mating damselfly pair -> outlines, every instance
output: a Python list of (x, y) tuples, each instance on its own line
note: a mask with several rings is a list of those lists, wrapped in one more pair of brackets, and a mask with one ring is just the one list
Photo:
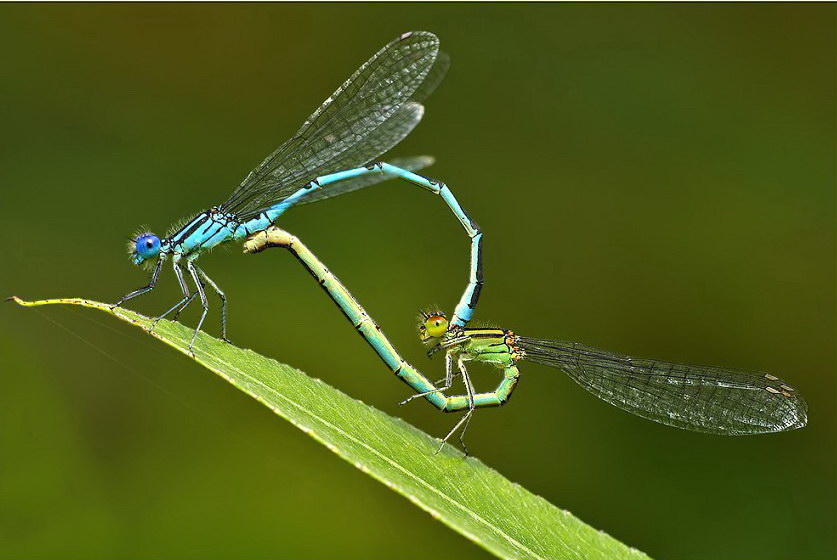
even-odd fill
[[(379, 51), (344, 82), (304, 123), (297, 133), (252, 170), (225, 203), (201, 212), (164, 238), (145, 232), (134, 237), (129, 247), (133, 263), (152, 267), (149, 284), (124, 296), (116, 305), (154, 289), (165, 261), (170, 258), (183, 297), (160, 317), (179, 313), (198, 296), (203, 309), (189, 348), (194, 352), (196, 338), (209, 309), (204, 282), (216, 292), (221, 301), (221, 336), (226, 339), (226, 295), (195, 263), (207, 249), (236, 240), (245, 240), (245, 251), (258, 252), (270, 246), (288, 247), (316, 279), (391, 370), (417, 392), (404, 402), (421, 397), (445, 412), (464, 412), (461, 418), (443, 440), (443, 444), (461, 427), (460, 442), (476, 408), (498, 406), (507, 402), (521, 377), (517, 365), (524, 358), (560, 369), (587, 390), (622, 409), (665, 424), (695, 431), (731, 435), (773, 432), (801, 427), (808, 421), (805, 401), (787, 384), (773, 375), (625, 357), (575, 343), (524, 338), (504, 329), (468, 329), (482, 286), (482, 232), (465, 212), (447, 186), (414, 173), (433, 162), (429, 157), (402, 158), (386, 163), (373, 161), (404, 139), (420, 121), (424, 110), (421, 102), (437, 87), (448, 67), (448, 58), (439, 51), (439, 40), (429, 32), (404, 33)], [(467, 287), (450, 320), (440, 310), (424, 313), (420, 326), (420, 338), (430, 346), (429, 355), (444, 350), (445, 378), (435, 383), (403, 359), (345, 287), (298, 239), (274, 226), (278, 218), (290, 208), (357, 190), (393, 178), (400, 178), (441, 196), (463, 226), (470, 240), (471, 254)], [(502, 379), (494, 391), (478, 392), (465, 365), (471, 361), (499, 367)], [(465, 386), (465, 394), (446, 395), (458, 375)]]

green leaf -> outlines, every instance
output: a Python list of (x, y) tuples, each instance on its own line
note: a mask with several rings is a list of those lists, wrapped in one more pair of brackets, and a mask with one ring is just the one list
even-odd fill
[[(463, 459), (461, 453), (448, 445), (436, 456), (439, 441), (399, 419), (391, 417), (291, 367), (200, 333), (196, 343), (194, 359), (302, 430), (363, 472), (377, 479), (447, 525), (501, 558), (514, 559), (648, 559), (646, 555), (619, 542), (512, 482), (474, 458)], [(160, 321), (153, 331), (149, 331), (151, 319), (128, 310), (82, 299), (56, 299), (27, 302), (15, 297), (14, 301), (22, 305), (70, 304), (99, 309), (137, 326), (188, 356), (188, 344), (194, 331), (175, 322)]]

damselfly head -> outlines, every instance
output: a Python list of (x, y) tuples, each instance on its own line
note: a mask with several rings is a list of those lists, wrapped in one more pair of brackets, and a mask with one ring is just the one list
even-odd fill
[(138, 235), (133, 236), (128, 245), (128, 250), (133, 263), (137, 265), (141, 265), (147, 260), (156, 258), (160, 254), (161, 244), (160, 239), (152, 233), (143, 233)]
[(421, 311), (421, 321), (419, 325), (419, 333), (420, 339), (424, 342), (429, 342), (437, 338), (441, 338), (448, 331), (449, 323), (445, 315), (442, 311)]

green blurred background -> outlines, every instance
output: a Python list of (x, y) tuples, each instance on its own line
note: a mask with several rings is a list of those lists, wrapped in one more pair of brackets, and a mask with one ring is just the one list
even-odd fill
[[(161, 235), (178, 219), (222, 201), (251, 167), (287, 137), (324, 98), (367, 57), (404, 30), (425, 29), (438, 33), (454, 64), (444, 84), (429, 102), (425, 121), (393, 154), (431, 153), (439, 161), (427, 174), (445, 180), (485, 231), (485, 287), (478, 317), (530, 336), (569, 339), (636, 355), (771, 371), (791, 381), (810, 402), (810, 425), (799, 432), (748, 438), (726, 438), (687, 433), (632, 417), (597, 400), (554, 371), (531, 364), (510, 406), (478, 414), (469, 434), (470, 449), (500, 472), (618, 538), (661, 559), (833, 559), (835, 555), (835, 216), (834, 5), (577, 5), (7, 5), (0, 6), (0, 227), (0, 295), (81, 296), (112, 302), (147, 279), (124, 255), (125, 237), (144, 224)], [(486, 558), (490, 556), (186, 358), (99, 313), (50, 308), (38, 312), (5, 305), (0, 314), (2, 385), (0, 392), (0, 555), (10, 558), (377, 558)], [(465, 285), (467, 238), (439, 200), (409, 186), (394, 183), (288, 213), (280, 224), (301, 237), (347, 284), (412, 363), (441, 375), (441, 362), (427, 363), (414, 332), (416, 311), (431, 302), (451, 309)], [(444, 434), (453, 419), (423, 405), (396, 406), (407, 394), (289, 254), (242, 256), (237, 248), (203, 257), (204, 267), (231, 297), (231, 339), (294, 366), (433, 434)], [(177, 298), (176, 283), (167, 270), (159, 289), (130, 306), (148, 314), (163, 311)]]

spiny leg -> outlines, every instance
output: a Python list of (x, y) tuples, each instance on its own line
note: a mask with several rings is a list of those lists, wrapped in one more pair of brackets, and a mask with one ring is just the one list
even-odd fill
[(154, 320), (151, 325), (150, 330), (154, 329), (159, 321), (164, 318), (172, 312), (177, 310), (176, 318), (180, 313), (193, 298), (194, 294), (190, 295), (188, 287), (183, 276), (183, 273), (179, 263), (175, 260), (173, 263), (173, 269), (183, 296), (177, 303), (155, 319)]
[(196, 290), (190, 294), (188, 301), (181, 308), (177, 310), (172, 319), (174, 321), (178, 320), (179, 316), (194, 299), (198, 294)]
[(163, 263), (165, 260), (165, 253), (161, 253), (158, 259), (148, 284), (145, 286), (129, 293), (124, 296), (116, 303), (111, 306), (111, 309), (122, 305), (126, 301), (148, 292), (152, 290), (155, 287), (158, 280)]
[(453, 357), (449, 354), (446, 354), (445, 361), (446, 377), (433, 384), (436, 385), (442, 381), (446, 382), (444, 386), (433, 390), (415, 394), (400, 402), (399, 405), (403, 405), (417, 398), (423, 397), (430, 394), (437, 393), (442, 393), (450, 388), (452, 384), (454, 375), (452, 364)]
[(463, 359), (461, 357), (458, 361), (459, 370), (463, 377), (464, 385), (465, 383), (469, 404), (469, 410), (465, 416), (466, 418), (465, 423), (460, 433), (459, 440), (461, 445), (462, 445), (465, 456), (469, 455), (467, 447), (465, 443), (464, 438), (476, 407), (475, 402), (473, 385), (465, 367)]
[(466, 389), (468, 401), (468, 410), (456, 424), (447, 434), (442, 440), (440, 445), (436, 452), (437, 455), (442, 449), (450, 437), (464, 424), (459, 440), (463, 448), (466, 457), (468, 454), (467, 447), (464, 441), (464, 436), (470, 422), (470, 419), (476, 407), (473, 386), (464, 364), (463, 359), (460, 357), (458, 364)]
[(189, 352), (194, 356), (194, 344), (204, 321), (208, 313), (209, 307), (207, 298), (205, 293), (204, 288), (197, 271), (192, 261), (187, 261), (187, 268), (194, 282), (203, 307), (203, 311), (196, 327), (195, 331), (188, 348)]
[[(439, 379), (434, 382), (434, 385), (437, 385), (443, 382), (446, 382), (447, 377), (444, 377)], [(453, 374), (453, 378), (455, 378), (455, 377), (460, 374), (458, 372), (454, 372)]]
[(224, 293), (211, 278), (209, 278), (203, 270), (194, 265), (194, 267), (202, 278), (210, 285), (219, 297), (221, 304), (221, 339), (228, 343), (231, 343), (226, 335), (227, 315), (227, 301)]

